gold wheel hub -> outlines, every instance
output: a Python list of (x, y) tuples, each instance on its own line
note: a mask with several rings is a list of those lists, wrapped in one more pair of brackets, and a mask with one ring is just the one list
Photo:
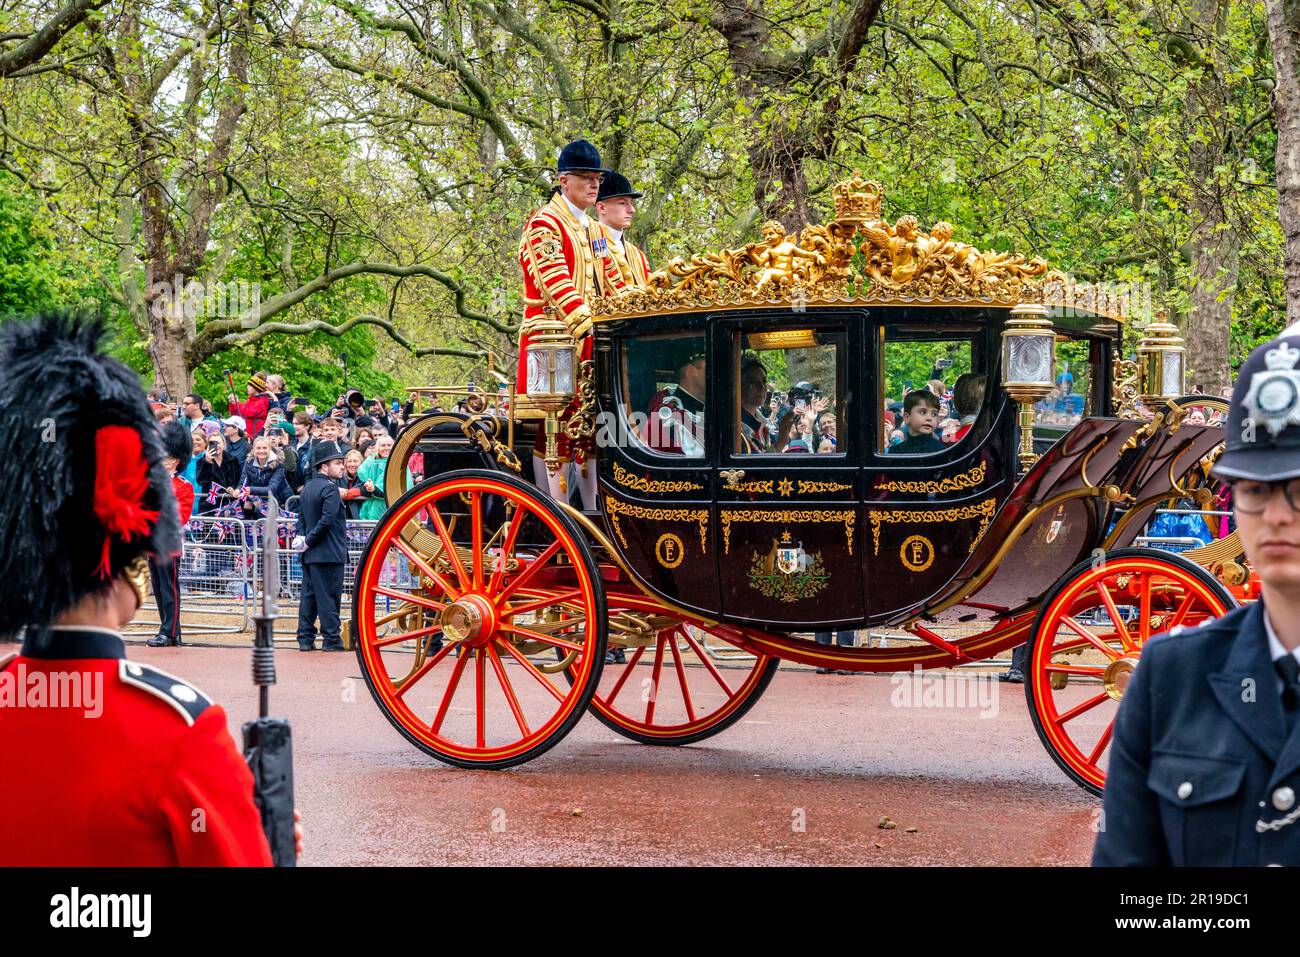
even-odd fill
[(492, 605), (485, 597), (475, 594), (468, 594), (447, 605), (441, 613), (440, 624), (444, 636), (450, 641), (468, 643), (483, 643), (495, 633), (497, 625), (496, 616)]
[(1106, 692), (1112, 699), (1118, 701), (1123, 698), (1133, 670), (1137, 664), (1137, 657), (1125, 655), (1111, 662), (1104, 671), (1102, 677), (1102, 682)]

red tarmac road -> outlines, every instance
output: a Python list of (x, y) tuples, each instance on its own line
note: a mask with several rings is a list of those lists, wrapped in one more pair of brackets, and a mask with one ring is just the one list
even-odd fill
[[(279, 683), (272, 690), (272, 712), (290, 718), (294, 732), (296, 796), (307, 833), (303, 865), (743, 864), (1018, 865), (1087, 864), (1100, 803), (1067, 780), (1040, 745), (1031, 724), (1021, 685), (996, 685), (996, 713), (982, 718), (980, 708), (900, 708), (901, 687), (888, 676), (824, 676), (783, 667), (760, 702), (739, 724), (702, 743), (681, 748), (648, 747), (625, 740), (588, 715), (565, 740), (541, 758), (508, 771), (476, 772), (444, 766), (406, 743), (374, 705), (353, 655), (288, 651), (278, 652)], [(247, 648), (150, 649), (137, 644), (127, 654), (190, 680), (227, 708), (233, 736), (257, 708)], [(883, 815), (898, 824), (891, 830), (877, 827)]]

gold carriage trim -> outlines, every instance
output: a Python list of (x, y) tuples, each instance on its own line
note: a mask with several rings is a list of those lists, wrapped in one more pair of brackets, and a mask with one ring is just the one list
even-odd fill
[(989, 498), (977, 504), (937, 510), (908, 510), (900, 509), (878, 510), (868, 510), (868, 519), (871, 525), (873, 541), (873, 555), (879, 555), (879, 534), (881, 525), (899, 523), (922, 523), (958, 520), (972, 518), (981, 518), (981, 522), (976, 534), (968, 550), (968, 554), (973, 551), (987, 529), (997, 509), (997, 498)]
[(814, 481), (799, 479), (797, 483), (797, 494), (809, 494), (830, 493), (851, 490), (853, 485), (831, 481)]
[(770, 220), (761, 227), (762, 240), (737, 248), (676, 258), (650, 276), (647, 286), (588, 300), (595, 320), (709, 309), (760, 306), (869, 305), (913, 303), (1008, 307), (1021, 303), (1043, 303), (1122, 321), (1129, 302), (1123, 292), (1106, 285), (1078, 284), (1067, 274), (1050, 269), (1044, 260), (1007, 252), (984, 251), (954, 238), (954, 225), (940, 220), (924, 231), (915, 216), (904, 215), (892, 224), (880, 218), (883, 187), (854, 173), (853, 178), (834, 185), (835, 218), (826, 224), (809, 224), (797, 233), (788, 233), (782, 224)]
[(980, 464), (963, 473), (936, 481), (932, 480), (910, 481), (883, 481), (875, 486), (874, 491), (883, 491), (909, 493), (944, 493), (973, 488), (983, 483), (987, 472), (987, 462), (981, 462)]
[(769, 494), (773, 493), (774, 487), (773, 480), (753, 480), (749, 481), (730, 484), (724, 486), (727, 491), (743, 493), (760, 493)]
[(753, 509), (737, 510), (722, 509), (720, 513), (724, 544), (724, 555), (729, 553), (729, 543), (730, 527), (732, 523), (779, 523), (783, 524), (805, 522), (843, 522), (849, 555), (853, 555), (853, 536), (856, 525), (856, 510), (824, 510), (802, 509), (762, 510)]
[(606, 510), (613, 531), (625, 549), (630, 547), (621, 527), (620, 520), (621, 516), (656, 521), (697, 522), (701, 549), (702, 554), (707, 554), (707, 529), (709, 518), (709, 509), (686, 509), (650, 508), (623, 502), (606, 494), (605, 498)]
[(687, 480), (678, 480), (670, 481), (654, 479), (636, 475), (624, 469), (619, 463), (615, 462), (613, 466), (613, 473), (615, 481), (622, 486), (637, 491), (652, 493), (664, 492), (669, 493), (695, 491), (703, 491), (703, 485)]

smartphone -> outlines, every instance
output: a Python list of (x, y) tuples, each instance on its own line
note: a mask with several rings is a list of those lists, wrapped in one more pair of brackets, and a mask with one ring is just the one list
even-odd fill
[(807, 407), (806, 399), (800, 398), (795, 401), (794, 408), (796, 412), (804, 412)]
[(400, 408), (399, 400), (393, 398), (391, 405), (392, 412), (398, 412)]

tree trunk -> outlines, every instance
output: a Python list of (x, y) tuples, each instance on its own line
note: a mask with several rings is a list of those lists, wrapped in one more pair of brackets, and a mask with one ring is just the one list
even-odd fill
[(1300, 322), (1300, 0), (1266, 0), (1267, 17), (1275, 71), (1274, 108), (1278, 137), (1276, 156), (1276, 176), (1279, 199), (1279, 218), (1285, 242), (1284, 255), (1284, 277), (1287, 307), (1287, 326)]
[(1191, 308), (1183, 332), (1187, 347), (1188, 390), (1199, 384), (1204, 394), (1219, 395), (1230, 383), (1230, 335), (1235, 290), (1239, 274), (1240, 258), (1236, 235), (1230, 230), (1216, 230), (1217, 222), (1207, 219), (1194, 230), (1192, 238), (1192, 271)]
[(1187, 388), (1218, 395), (1230, 382), (1230, 337), (1234, 297), (1240, 271), (1239, 236), (1229, 220), (1226, 191), (1229, 187), (1219, 170), (1225, 158), (1229, 111), (1228, 94), (1217, 64), (1219, 43), (1226, 35), (1226, 0), (1196, 0), (1191, 4), (1192, 30), (1203, 39), (1203, 53), (1194, 82), (1189, 84), (1183, 107), (1184, 137), (1189, 149), (1189, 181), (1192, 195), (1188, 206), (1193, 228), (1188, 242), (1192, 275), (1191, 308), (1183, 332), (1187, 345)]
[[(165, 391), (173, 401), (192, 390), (193, 373), (189, 363), (188, 348), (194, 337), (194, 304), (189, 305), (191, 310), (187, 315), (186, 281), (184, 277), (175, 276), (165, 279), (150, 281), (148, 294), (149, 350), (154, 367), (154, 387), (161, 392)], [(153, 263), (149, 265), (148, 274), (154, 275)]]
[(774, 137), (751, 136), (748, 149), (755, 180), (755, 200), (764, 220), (777, 220), (791, 233), (796, 233), (808, 223), (817, 221), (817, 216), (811, 205), (802, 155), (783, 146), (780, 138)]

